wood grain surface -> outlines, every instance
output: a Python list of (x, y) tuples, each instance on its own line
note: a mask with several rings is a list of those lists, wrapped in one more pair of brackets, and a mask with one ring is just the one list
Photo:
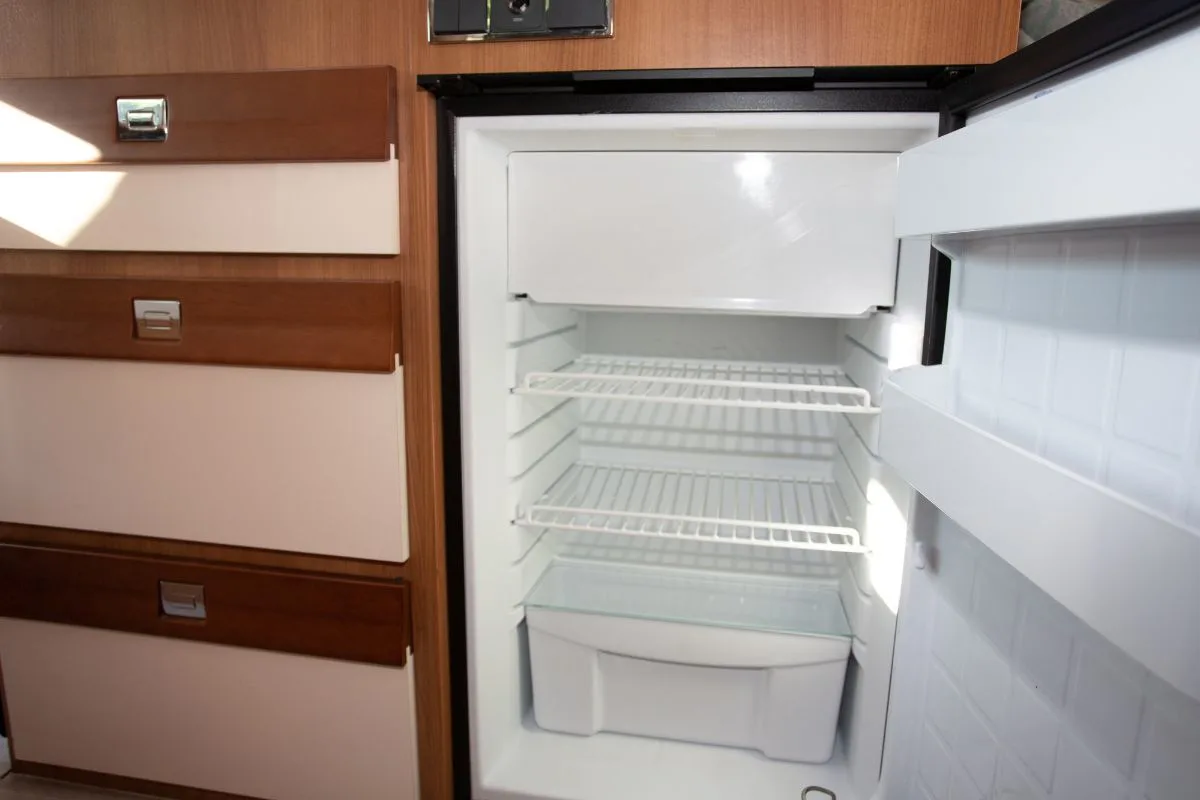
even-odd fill
[[(955, 65), (989, 63), (1009, 54), (1016, 46), (1020, 0), (907, 0), (898, 3), (875, 0), (756, 0), (747, 4), (722, 0), (614, 0), (614, 36), (609, 39), (558, 40), (431, 45), (418, 38), (416, 63), (419, 73), (512, 72), (603, 69), (776, 66), (914, 65), (918, 64)], [(416, 18), (421, 18), (420, 1), (409, 7)]]
[(434, 101), (414, 88), (417, 73), (620, 68), (985, 63), (1010, 53), (1016, 43), (1019, 0), (913, 0), (898, 4), (867, 0), (769, 0), (737, 5), (723, 0), (615, 0), (615, 38), (586, 41), (429, 45), (426, 40), (426, 0), (72, 0), (0, 0), (0, 75), (37, 77), (389, 65), (397, 67), (402, 168), (401, 235), (407, 251), (397, 259), (31, 252), (0, 253), (0, 273), (140, 276), (400, 280), (402, 288), (411, 547), (410, 571), (422, 797), (433, 800), (453, 797), (445, 583), (437, 256)]
[[(199, 562), (0, 544), (0, 616), (393, 666), (404, 666), (410, 641), (409, 587), (401, 581), (379, 581), (208, 564)], [(208, 618), (200, 620), (166, 616), (160, 605), (160, 581), (202, 585)]]
[[(388, 160), (396, 142), (396, 69), (380, 67), (226, 73), (194, 73), (66, 78), (19, 78), (0, 81), (0, 101), (93, 146), (95, 153), (85, 157), (65, 158), (43, 145), (15, 135), (0, 140), (0, 164), (256, 162)], [(168, 111), (168, 136), (163, 142), (124, 142), (117, 139), (115, 98), (165, 97)]]
[[(98, 278), (0, 274), (0, 354), (130, 359), (153, 361), (384, 372), (393, 372), (399, 347), (399, 299), (395, 283), (381, 282), (259, 280), (255, 281)], [(138, 339), (134, 332), (133, 305), (135, 299), (179, 301), (182, 323), (179, 341)]]

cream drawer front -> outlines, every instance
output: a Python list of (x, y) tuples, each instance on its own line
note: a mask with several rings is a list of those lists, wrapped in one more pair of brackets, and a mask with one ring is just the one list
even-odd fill
[(402, 372), (373, 374), (15, 357), (0, 357), (0, 521), (399, 562), (408, 558)]
[(399, 161), (393, 160), (361, 163), (77, 166), (48, 168), (0, 167), (0, 247), (12, 249), (46, 249), (171, 252), (399, 254)]
[(618, 307), (696, 309), (854, 317), (894, 302), (897, 245), (893, 232), (897, 155), (882, 153), (626, 152), (513, 153), (509, 158), (509, 291), (545, 303)]
[(394, 668), (0, 618), (0, 648), (6, 697), (16, 759), (273, 800), (375, 800), (415, 800), (418, 796), (412, 666)]

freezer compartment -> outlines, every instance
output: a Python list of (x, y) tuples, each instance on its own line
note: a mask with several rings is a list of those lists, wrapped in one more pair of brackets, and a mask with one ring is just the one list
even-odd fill
[(836, 588), (822, 584), (688, 571), (566, 561), (554, 562), (526, 601), (535, 720), (542, 729), (586, 736), (606, 731), (753, 749), (780, 760), (822, 763), (832, 757), (851, 636)]
[(863, 315), (895, 301), (897, 243), (893, 235), (897, 153), (880, 152), (524, 152), (509, 156), (509, 291), (541, 302), (584, 306), (708, 310), (835, 317)]

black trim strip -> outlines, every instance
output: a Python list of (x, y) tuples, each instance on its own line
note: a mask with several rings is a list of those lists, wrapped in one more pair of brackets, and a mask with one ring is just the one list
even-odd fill
[(484, 94), (447, 97), (443, 99), (457, 116), (510, 116), (533, 115), (659, 113), (780, 112), (833, 112), (840, 111), (935, 112), (939, 110), (940, 92), (926, 88), (836, 88), (781, 92), (754, 91), (676, 92), (657, 94), (516, 94)]
[(795, 92), (853, 84), (857, 88), (924, 88), (937, 89), (971, 71), (972, 67), (917, 66), (913, 67), (802, 67), (707, 69), (609, 70), (560, 72), (420, 75), (417, 80), (419, 86), (439, 97), (459, 97), (489, 94), (647, 94), (737, 92)]
[(1101, 8), (993, 64), (981, 68), (969, 77), (945, 89), (945, 108), (952, 113), (962, 114), (1006, 97), (1136, 43), (1167, 28), (1185, 23), (1200, 16), (1200, 0), (1115, 0)]
[[(928, 278), (921, 361), (922, 366), (942, 365), (947, 331), (952, 262), (949, 257), (935, 248), (931, 248)], [(942, 112), (939, 122), (939, 137), (963, 128), (966, 122), (965, 115)]]
[(455, 172), (455, 118), (444, 99), (437, 100), (437, 195), (438, 243), (442, 410), (445, 523), (444, 547), (446, 576), (449, 665), (451, 689), (451, 754), (453, 770), (453, 796), (458, 800), (470, 800), (472, 794), (468, 676), (468, 653), (463, 493), (462, 484), (462, 450), (457, 231), (457, 206)]

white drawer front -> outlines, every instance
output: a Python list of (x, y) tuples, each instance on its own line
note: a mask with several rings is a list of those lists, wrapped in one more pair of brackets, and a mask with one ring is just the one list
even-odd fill
[(392, 561), (408, 558), (402, 372), (372, 374), (14, 357), (0, 359), (0, 521), (103, 531), (192, 541)]
[(509, 158), (509, 290), (540, 302), (596, 306), (703, 309), (853, 317), (894, 302), (897, 246), (893, 231), (897, 155), (884, 153), (622, 152), (564, 152), (560, 153), (513, 153)]
[(334, 798), (413, 800), (418, 796), (412, 663), (401, 669), (0, 618), (0, 657), (3, 661), (5, 693), (17, 759), (273, 800), (328, 800)]

